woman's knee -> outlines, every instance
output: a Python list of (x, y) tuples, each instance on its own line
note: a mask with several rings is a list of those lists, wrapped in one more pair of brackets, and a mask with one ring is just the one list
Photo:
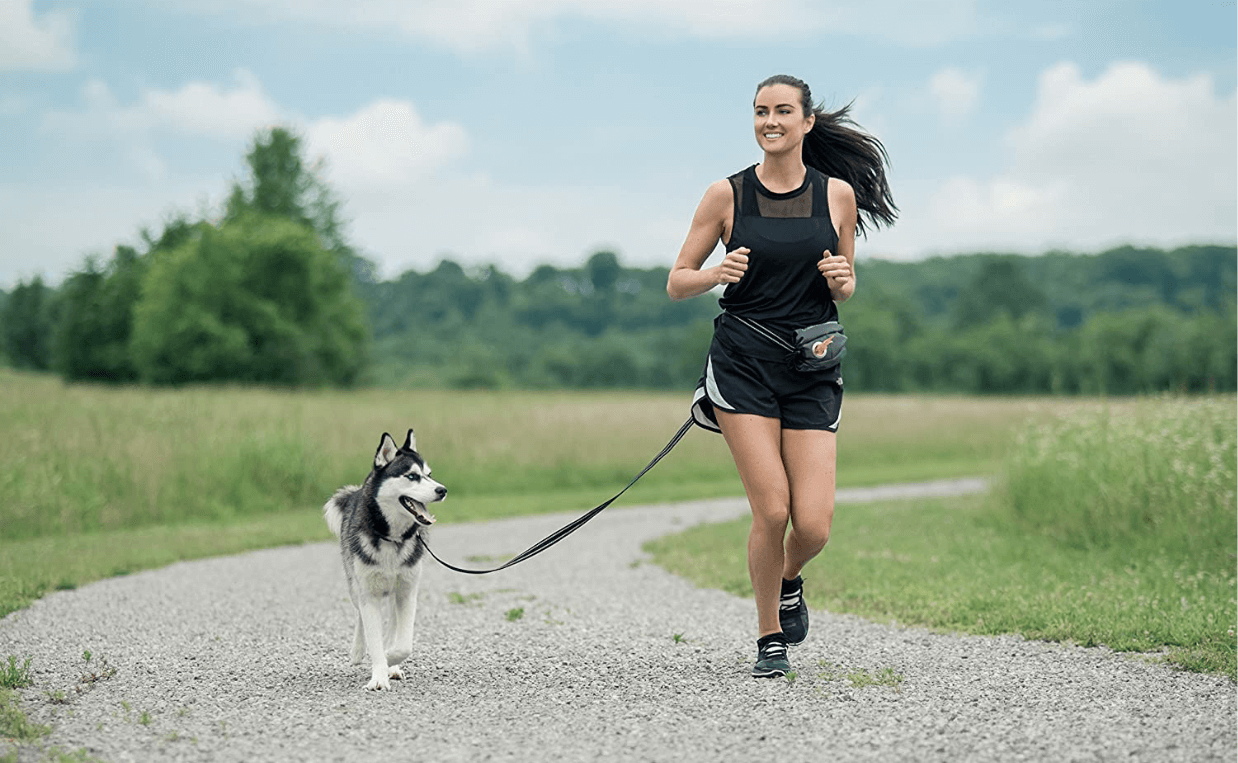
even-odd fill
[(753, 516), (754, 523), (759, 523), (767, 529), (781, 531), (785, 530), (791, 518), (789, 498), (784, 494), (777, 491), (762, 494), (758, 493), (749, 495), (749, 501)]
[(792, 521), (793, 530), (802, 544), (808, 547), (823, 548), (830, 539), (833, 511), (815, 511), (810, 517), (799, 515)]

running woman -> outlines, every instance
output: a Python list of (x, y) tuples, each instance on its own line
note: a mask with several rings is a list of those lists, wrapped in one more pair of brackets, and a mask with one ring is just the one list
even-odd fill
[[(755, 137), (764, 154), (762, 162), (710, 185), (694, 215), (688, 235), (668, 278), (668, 294), (674, 301), (694, 297), (725, 284), (703, 375), (693, 399), (695, 422), (724, 436), (746, 491), (753, 517), (748, 543), (748, 564), (758, 617), (757, 659), (751, 674), (757, 677), (783, 676), (791, 669), (787, 647), (805, 641), (809, 623), (801, 570), (828, 542), (834, 510), (836, 447), (843, 389), (841, 370), (796, 371), (787, 361), (788, 350), (765, 332), (794, 344), (796, 329), (838, 319), (837, 305), (855, 292), (854, 254), (855, 234), (874, 224), (892, 225), (897, 215), (885, 173), (888, 160), (881, 142), (860, 130), (848, 116), (849, 105), (831, 113), (813, 105), (810, 87), (799, 79), (779, 74), (758, 84), (753, 106)], [(716, 267), (701, 268), (720, 240), (727, 252)]]

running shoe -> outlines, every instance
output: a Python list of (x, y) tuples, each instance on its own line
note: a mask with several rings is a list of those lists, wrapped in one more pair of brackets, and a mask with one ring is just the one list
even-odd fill
[(752, 670), (753, 677), (762, 678), (785, 676), (791, 669), (788, 657), (787, 643), (783, 633), (775, 633), (759, 638), (757, 642), (758, 654), (756, 662)]
[(802, 576), (798, 576), (793, 580), (782, 580), (782, 584), (779, 611), (780, 626), (788, 644), (793, 645), (801, 644), (806, 638), (809, 626), (809, 612), (803, 597), (803, 583)]

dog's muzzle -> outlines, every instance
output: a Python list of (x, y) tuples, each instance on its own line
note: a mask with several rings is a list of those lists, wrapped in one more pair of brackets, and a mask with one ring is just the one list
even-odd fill
[(412, 515), (417, 522), (423, 525), (431, 525), (435, 523), (436, 518), (426, 510), (425, 505), (403, 495), (400, 499), (401, 505)]

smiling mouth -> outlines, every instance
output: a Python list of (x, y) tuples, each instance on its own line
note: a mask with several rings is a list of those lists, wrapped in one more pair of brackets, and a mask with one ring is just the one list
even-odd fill
[(413, 517), (417, 522), (423, 525), (431, 525), (435, 523), (436, 518), (426, 510), (425, 506), (406, 496), (401, 496), (399, 500), (401, 504)]
[(783, 133), (764, 133), (764, 138), (772, 140), (783, 137)]

